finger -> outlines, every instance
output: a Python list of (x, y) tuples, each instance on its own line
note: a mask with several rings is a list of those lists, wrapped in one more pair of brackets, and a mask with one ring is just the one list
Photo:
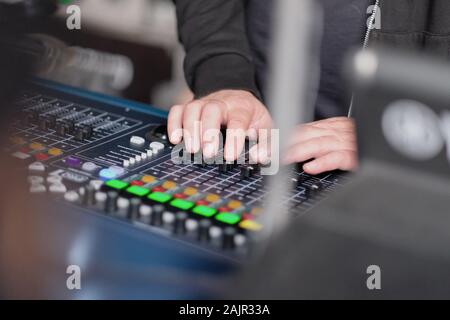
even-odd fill
[(220, 129), (223, 117), (222, 114), (223, 107), (218, 103), (210, 102), (205, 105), (202, 110), (201, 118), (202, 128), (202, 142), (203, 153), (204, 157), (210, 159), (217, 155), (219, 149), (220, 141)]
[(341, 150), (339, 151), (331, 152), (308, 163), (303, 166), (304, 171), (309, 174), (316, 175), (325, 172), (329, 171), (338, 170), (337, 169), (346, 171), (355, 170), (358, 164), (357, 153), (356, 151), (348, 150)]
[(183, 118), (183, 134), (187, 151), (191, 153), (197, 153), (200, 149), (200, 129), (201, 123), (200, 123), (202, 107), (204, 102), (198, 100), (188, 104), (185, 108)]
[(289, 148), (286, 153), (283, 157), (283, 162), (287, 164), (292, 163), (299, 162), (303, 162), (315, 158), (319, 157), (331, 152), (340, 150), (350, 148), (350, 146), (344, 145), (344, 143), (333, 136), (323, 136), (317, 138), (311, 139), (307, 141), (299, 143)]
[(226, 161), (233, 161), (237, 159), (241, 153), (245, 145), (246, 133), (249, 127), (250, 122), (252, 117), (251, 113), (246, 110), (239, 110), (239, 112), (233, 112), (233, 110), (228, 111), (227, 124), (227, 130), (226, 139), (225, 152), (224, 156)]
[(170, 110), (168, 117), (168, 134), (170, 142), (175, 145), (180, 143), (183, 137), (182, 127), (184, 106), (182, 105), (174, 105)]

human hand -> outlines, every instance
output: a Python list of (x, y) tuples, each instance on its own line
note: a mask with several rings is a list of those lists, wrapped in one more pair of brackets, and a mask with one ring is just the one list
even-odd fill
[(345, 117), (337, 117), (309, 123), (297, 127), (292, 138), (289, 142), (289, 147), (283, 158), (283, 162), (287, 164), (292, 163), (309, 161), (302, 167), (305, 172), (313, 175), (338, 169), (347, 171), (356, 169), (358, 164), (355, 128), (353, 120)]
[(227, 134), (224, 152), (224, 157), (226, 161), (233, 161), (237, 159), (244, 148), (246, 135), (256, 140), (258, 130), (271, 128), (272, 124), (272, 120), (268, 111), (264, 105), (251, 93), (243, 90), (222, 90), (184, 105), (176, 105), (171, 108), (168, 119), (168, 131), (170, 142), (174, 144), (178, 144), (184, 139), (186, 150), (191, 153), (196, 153), (202, 150), (205, 158), (211, 158), (218, 154), (219, 146), (219, 139), (220, 129), (222, 125), (227, 126)]

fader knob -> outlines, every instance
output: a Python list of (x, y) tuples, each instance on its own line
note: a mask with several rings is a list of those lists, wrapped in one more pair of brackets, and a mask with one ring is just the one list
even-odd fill
[(132, 219), (137, 219), (139, 216), (139, 210), (142, 202), (141, 199), (137, 198), (132, 198), (130, 201), (130, 206), (129, 217)]
[(223, 249), (227, 250), (228, 249), (233, 249), (235, 245), (235, 239), (236, 231), (235, 229), (231, 227), (226, 227), (223, 234)]
[(164, 211), (164, 207), (161, 205), (156, 205), (152, 208), (153, 210), (151, 224), (155, 226), (161, 226), (162, 224), (162, 215)]
[(110, 191), (108, 192), (107, 193), (107, 198), (105, 210), (107, 213), (111, 213), (117, 210), (117, 200), (119, 196), (119, 194), (115, 191)]
[(95, 194), (96, 190), (93, 186), (89, 184), (88, 186), (84, 188), (83, 200), (83, 204), (89, 206), (91, 206), (95, 204)]
[(174, 230), (176, 234), (185, 234), (186, 232), (186, 221), (188, 217), (187, 213), (185, 212), (177, 212), (175, 216), (175, 230)]
[(210, 237), (210, 235), (209, 231), (212, 224), (210, 220), (206, 219), (202, 219), (199, 223), (199, 225), (198, 240), (201, 241), (205, 242), (209, 241)]

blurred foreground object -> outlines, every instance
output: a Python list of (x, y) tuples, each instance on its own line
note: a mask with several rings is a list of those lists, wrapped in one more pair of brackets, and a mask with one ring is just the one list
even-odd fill
[(449, 171), (450, 161), (445, 142), (449, 142), (450, 70), (448, 64), (406, 54), (367, 51), (356, 55), (349, 63), (347, 70), (355, 89), (355, 107), (361, 156), (361, 170), (344, 189), (289, 226), (269, 247), (265, 255), (249, 268), (243, 277), (233, 286), (234, 298), (319, 299), (422, 299), (450, 298), (450, 232), (450, 178)]
[(132, 61), (125, 56), (106, 53), (84, 48), (68, 46), (58, 39), (45, 35), (33, 35), (30, 37), (42, 47), (42, 57), (36, 69), (37, 75), (43, 78), (60, 82), (77, 87), (89, 88), (91, 90), (112, 94), (116, 94), (126, 89), (132, 83), (134, 71)]

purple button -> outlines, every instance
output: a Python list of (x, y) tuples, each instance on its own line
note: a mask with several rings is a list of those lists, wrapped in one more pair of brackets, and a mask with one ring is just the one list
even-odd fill
[(64, 160), (67, 166), (72, 167), (80, 167), (81, 164), (81, 160), (75, 157), (71, 156), (70, 156)]

